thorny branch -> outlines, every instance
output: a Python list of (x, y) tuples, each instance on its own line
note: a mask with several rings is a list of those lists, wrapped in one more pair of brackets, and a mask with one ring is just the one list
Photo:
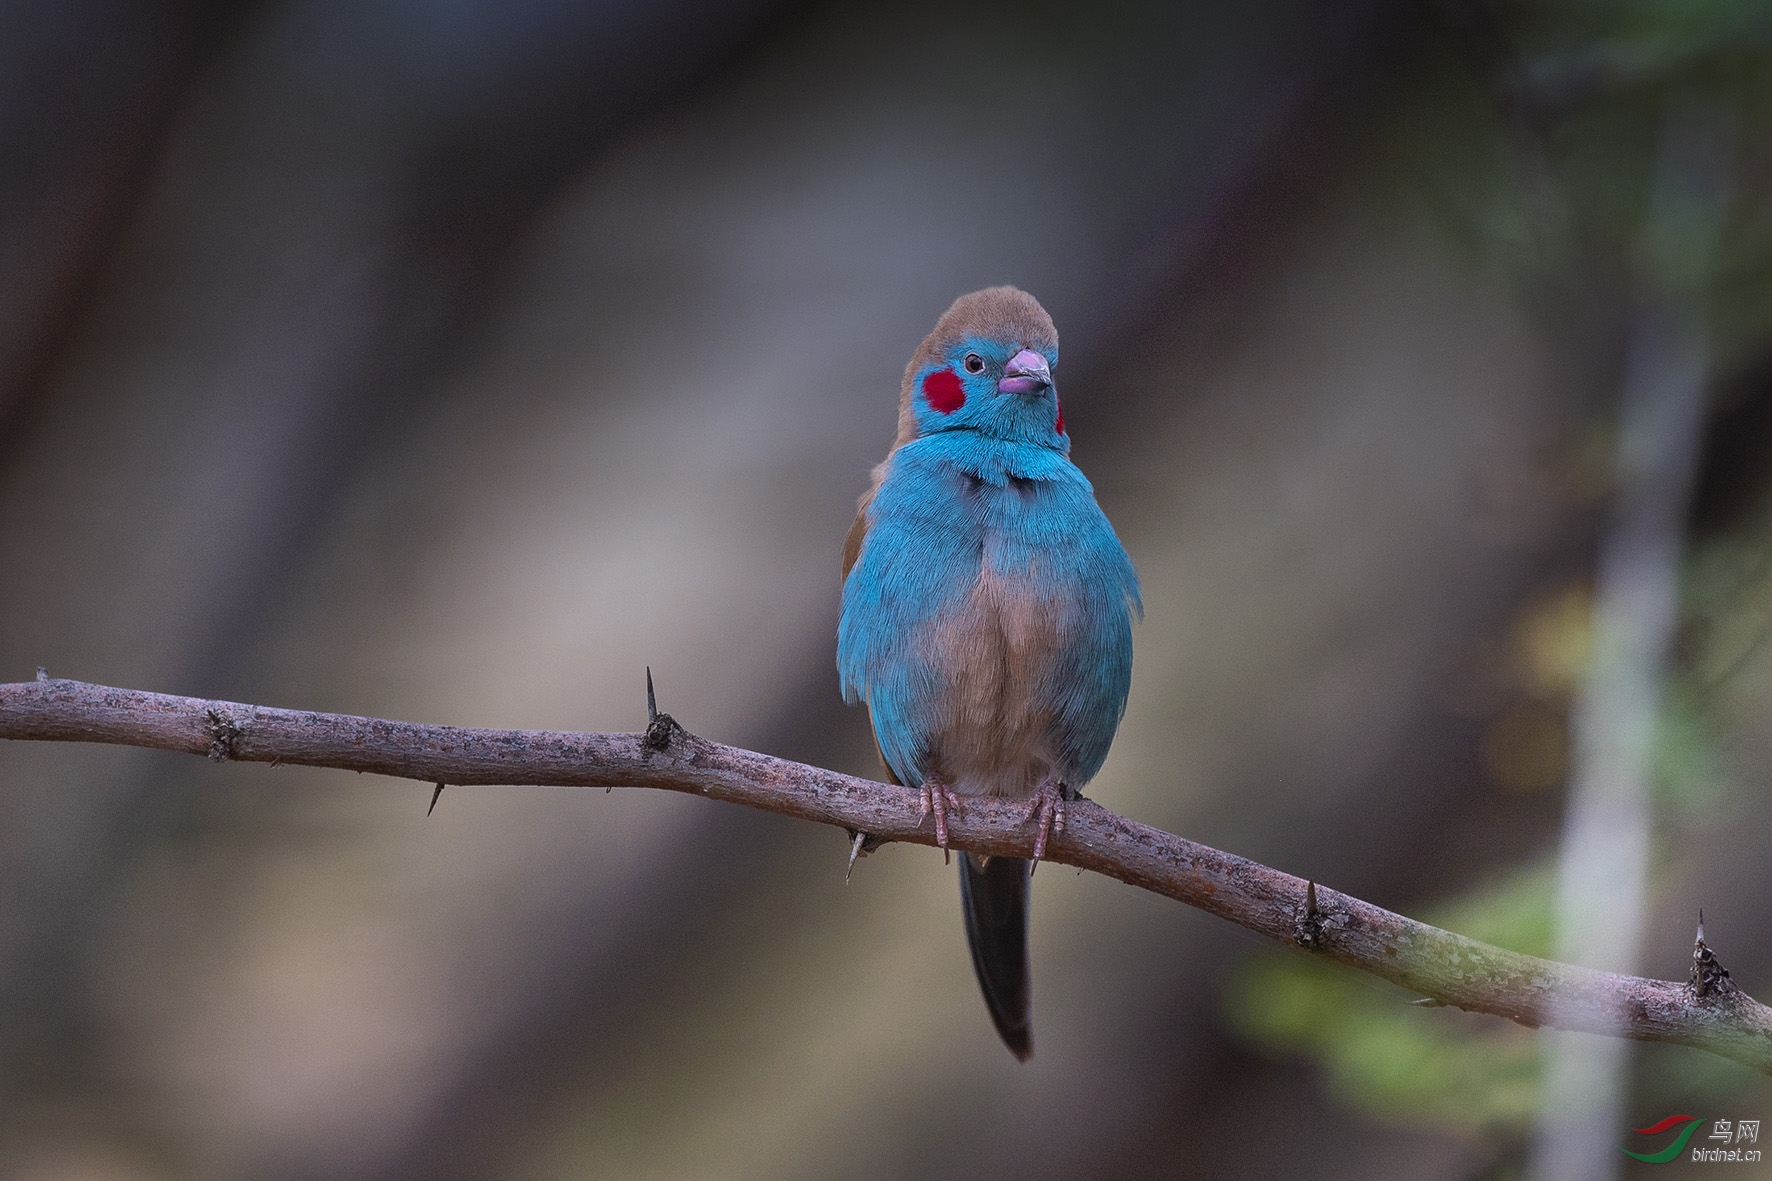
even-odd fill
[[(873, 842), (935, 843), (933, 825), (920, 813), (918, 792), (702, 740), (653, 707), (645, 733), (583, 733), (467, 729), (204, 700), (49, 679), (0, 685), (0, 738), (107, 743), (188, 752), (216, 760), (307, 765), (382, 774), (433, 784), (659, 788), (700, 795), (869, 834)], [(1699, 935), (1689, 982), (1661, 981), (1602, 972), (1515, 953), (1429, 926), (1306, 880), (1141, 824), (1080, 798), (1068, 807), (1064, 831), (1052, 833), (1046, 857), (1182, 901), (1282, 943), (1349, 965), (1421, 994), (1429, 1002), (1503, 1017), (1532, 1027), (1543, 1025), (1698, 1047), (1772, 1074), (1772, 1010), (1739, 990)], [(948, 818), (952, 845), (987, 855), (1030, 856), (1034, 835), (1018, 802), (973, 798)]]

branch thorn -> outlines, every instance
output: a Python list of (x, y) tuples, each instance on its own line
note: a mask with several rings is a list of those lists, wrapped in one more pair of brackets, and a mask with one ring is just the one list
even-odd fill
[(657, 708), (652, 676), (648, 666), (647, 679), (648, 725), (642, 740), (642, 746), (649, 751), (659, 753), (666, 751), (679, 736), (687, 737), (688, 733), (667, 713), (660, 713)]
[(1296, 925), (1295, 940), (1301, 946), (1313, 949), (1321, 945), (1323, 926), (1323, 916), (1318, 907), (1318, 901), (1314, 880), (1307, 880), (1304, 903)]
[(1723, 968), (1704, 940), (1703, 914), (1701, 909), (1688, 982), (1688, 989), (1695, 998), (1700, 999), (1711, 996), (1738, 992), (1738, 986), (1733, 982), (1727, 969)]
[(863, 846), (868, 834), (859, 830), (853, 830), (850, 851), (845, 874), (845, 885), (849, 883), (854, 866), (857, 860), (863, 853)]
[(438, 800), (446, 785), (443, 781), (438, 781), (435, 785), (435, 789), (431, 798), (430, 804), (427, 810), (427, 817), (433, 813)]
[(36, 676), (35, 678), (37, 682), (47, 682), (50, 678), (47, 669), (43, 666), (39, 666), (36, 671)]

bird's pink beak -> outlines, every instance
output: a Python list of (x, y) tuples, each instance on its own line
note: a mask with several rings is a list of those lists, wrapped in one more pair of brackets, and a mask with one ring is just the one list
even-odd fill
[(1049, 366), (1044, 356), (1032, 349), (1023, 349), (1010, 359), (998, 384), (999, 391), (1006, 394), (1024, 394), (1038, 392), (1052, 384)]

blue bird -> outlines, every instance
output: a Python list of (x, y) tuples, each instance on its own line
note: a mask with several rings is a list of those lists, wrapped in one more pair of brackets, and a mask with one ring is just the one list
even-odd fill
[(1131, 622), (1142, 610), (1137, 574), (1081, 471), (1069, 460), (1070, 443), (1051, 373), (1058, 360), (1058, 337), (1050, 317), (1031, 295), (1005, 285), (957, 299), (914, 353), (902, 379), (897, 439), (863, 495), (845, 546), (837, 663), (845, 699), (866, 704), (879, 750), (893, 781), (918, 789), (945, 854), (949, 815), (963, 797), (984, 795), (1028, 800), (1027, 821), (1037, 823), (1033, 861), (961, 853), (961, 907), (974, 966), (996, 1029), (1022, 1061), (1032, 1053), (1027, 929), (1030, 878), (1052, 832), (1063, 830), (1064, 803), (1098, 772), (1125, 711), (1132, 664)]

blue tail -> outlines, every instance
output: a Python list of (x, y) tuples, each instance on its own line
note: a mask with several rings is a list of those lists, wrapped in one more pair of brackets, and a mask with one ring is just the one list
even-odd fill
[(1025, 860), (1004, 857), (980, 858), (965, 852), (959, 857), (962, 906), (968, 942), (975, 970), (995, 1027), (1009, 1049), (1022, 1062), (1031, 1057), (1031, 984), (1028, 955), (1030, 864)]

